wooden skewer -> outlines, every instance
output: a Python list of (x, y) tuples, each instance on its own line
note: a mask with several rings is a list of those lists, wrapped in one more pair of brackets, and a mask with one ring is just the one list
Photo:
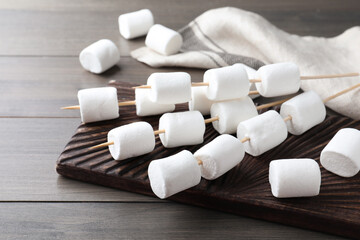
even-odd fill
[(250, 139), (249, 137), (245, 137), (239, 141), (241, 141), (241, 143), (244, 143), (251, 140)]
[(333, 78), (350, 77), (360, 76), (360, 73), (347, 73), (345, 74), (338, 74), (326, 75), (310, 76), (301, 76), (300, 79), (303, 80), (313, 80), (320, 79)]
[[(135, 102), (137, 101), (134, 100), (130, 101), (118, 102), (118, 106), (127, 106), (134, 105), (137, 103)], [(73, 106), (61, 107), (62, 110), (67, 109), (65, 110), (72, 109), (80, 109), (80, 106), (79, 105), (75, 105)]]
[(154, 131), (154, 135), (156, 135), (160, 134), (165, 133), (165, 130), (163, 129), (159, 130)]
[(360, 87), (360, 83), (355, 85), (354, 85), (346, 89), (335, 94), (324, 99), (323, 102), (326, 103), (331, 100), (350, 91), (359, 87)]
[[(331, 100), (348, 92), (359, 87), (360, 87), (360, 83), (359, 83), (339, 92), (333, 95), (332, 95), (322, 101), (325, 103)], [(284, 120), (285, 122), (291, 120), (292, 120), (292, 116), (289, 115), (288, 117), (284, 118)]]
[(270, 103), (264, 104), (256, 107), (257, 110), (259, 110), (270, 107), (278, 105), (283, 103), (289, 100), (290, 99), (292, 98), (287, 98), (282, 100), (272, 102)]
[[(192, 88), (193, 87), (208, 86), (209, 86), (209, 83), (205, 82), (195, 82), (191, 83)], [(139, 88), (144, 89), (151, 89), (151, 86), (149, 85), (142, 85), (133, 87), (131, 88), (135, 89)], [(250, 91), (248, 95), (256, 95), (260, 93), (257, 91)], [(258, 82), (260, 81), (261, 83), (261, 80), (252, 79), (252, 81)]]
[[(336, 78), (349, 77), (353, 77), (360, 76), (360, 73), (357, 73), (353, 72), (355, 73), (336, 74), (324, 75), (306, 76), (300, 76), (300, 79), (303, 80), (315, 80), (319, 79)], [(195, 82), (191, 83), (192, 88), (193, 87), (205, 86), (209, 86), (209, 83), (207, 82)], [(133, 89), (140, 88), (151, 88), (151, 86), (149, 85), (142, 85), (138, 86), (132, 87)], [(249, 79), (249, 82), (252, 83), (262, 82), (262, 80), (260, 79)]]
[(94, 149), (103, 147), (111, 145), (115, 144), (114, 143), (114, 141), (109, 141), (111, 142), (107, 142), (94, 146), (93, 146), (88, 149)]
[(283, 119), (285, 122), (286, 122), (290, 120), (292, 120), (292, 116), (288, 115), (289, 116)]

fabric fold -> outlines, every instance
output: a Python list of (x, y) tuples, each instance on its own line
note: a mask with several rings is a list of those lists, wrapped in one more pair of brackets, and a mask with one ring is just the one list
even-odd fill
[[(288, 33), (278, 28), (258, 14), (231, 7), (226, 7), (207, 11), (195, 19), (179, 31), (183, 37), (184, 42), (180, 53), (172, 56), (162, 56), (145, 47), (134, 50), (131, 54), (132, 57), (153, 67), (175, 66), (207, 69), (231, 65), (235, 63), (243, 63), (255, 69), (265, 64), (281, 62), (294, 62), (299, 66), (301, 75), (318, 75), (347, 73), (360, 71), (360, 27), (354, 27), (335, 37), (329, 38), (306, 36), (304, 37)], [(304, 91), (313, 90), (319, 94), (322, 99), (360, 82), (360, 77), (314, 80), (303, 80), (301, 87)], [(358, 89), (329, 101), (326, 105), (335, 111), (355, 119), (360, 119), (360, 90)]]

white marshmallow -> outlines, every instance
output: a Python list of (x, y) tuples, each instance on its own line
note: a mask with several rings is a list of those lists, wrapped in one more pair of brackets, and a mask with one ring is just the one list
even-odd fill
[(170, 148), (179, 146), (190, 145), (195, 145), (199, 144), (203, 142), (203, 138), (205, 131), (205, 124), (204, 119), (201, 113), (197, 111), (186, 111), (188, 112), (166, 113), (160, 117), (159, 122), (159, 130), (165, 130), (165, 133), (159, 134), (161, 142), (165, 147)]
[(154, 20), (152, 12), (148, 9), (143, 9), (141, 10), (124, 14), (120, 15), (118, 19), (119, 25), (120, 34), (126, 39), (132, 39), (138, 37), (143, 36), (147, 34), (150, 28), (150, 27), (154, 25)]
[(87, 123), (118, 118), (119, 116), (119, 110), (118, 103), (117, 92), (116, 88), (112, 87), (104, 87), (100, 88), (95, 88), (85, 89), (78, 91), (78, 99), (80, 107), (81, 120), (83, 123)]
[(308, 130), (313, 127), (323, 122), (326, 116), (326, 109), (324, 104), (320, 97), (313, 91), (308, 91), (296, 96), (289, 100), (283, 103), (281, 107), (280, 113), (283, 118), (290, 116), (293, 118), (286, 122), (287, 128), (290, 133), (296, 135), (300, 135)]
[(151, 92), (149, 96), (151, 101), (161, 104), (174, 104), (187, 102), (191, 100), (191, 77), (188, 73), (184, 72), (171, 72), (167, 73), (154, 73), (150, 75), (148, 79), (147, 84), (151, 86)]
[(336, 134), (322, 151), (320, 157), (320, 161), (323, 167), (327, 170), (333, 173), (343, 177), (350, 177), (354, 176), (359, 172), (360, 168), (360, 131), (356, 129), (350, 128), (346, 128), (339, 130)]
[(82, 50), (79, 56), (80, 63), (84, 69), (93, 73), (99, 74), (107, 70), (117, 64), (120, 59), (120, 54), (118, 49), (114, 43), (110, 40), (106, 39), (102, 39), (94, 43)]
[(214, 103), (211, 107), (211, 117), (219, 117), (219, 120), (212, 122), (212, 124), (216, 131), (222, 134), (226, 133), (231, 135), (237, 131), (237, 127), (240, 122), (248, 119), (258, 115), (257, 110), (253, 102), (250, 97), (247, 96), (240, 99), (230, 101), (222, 102), (218, 102)]
[(258, 156), (282, 143), (286, 139), (288, 134), (286, 125), (280, 114), (273, 110), (269, 110), (269, 111), (257, 116), (241, 122), (237, 128), (237, 136), (239, 140), (247, 137), (251, 140), (244, 142), (245, 151), (249, 154), (253, 156)]
[(201, 177), (200, 167), (199, 167), (197, 162), (193, 155), (187, 149), (169, 157), (157, 160), (152, 161), (149, 166), (148, 170), (148, 174), (150, 182), (151, 188), (155, 195), (162, 199), (169, 197), (179, 192), (195, 186), (200, 183)]
[(195, 158), (202, 161), (201, 169), (201, 173), (202, 177), (208, 180), (212, 180), (217, 178), (224, 174), (231, 169), (241, 162), (245, 154), (243, 144), (236, 138), (228, 134), (224, 134), (219, 136), (213, 140), (209, 143), (205, 145), (194, 153)]
[(163, 55), (172, 55), (178, 52), (182, 46), (183, 40), (182, 36), (177, 32), (164, 26), (159, 24), (154, 24), (150, 29), (147, 35), (145, 42), (146, 46), (155, 51)]
[(209, 115), (211, 106), (214, 102), (214, 101), (208, 99), (206, 95), (207, 89), (206, 85), (205, 87), (192, 87), (191, 92), (191, 99), (188, 104), (190, 112), (191, 111), (199, 111), (204, 115)]
[(249, 92), (249, 80), (245, 68), (239, 64), (235, 64), (235, 65), (207, 70), (204, 75), (203, 81), (209, 83), (207, 90), (207, 97), (211, 100), (215, 101), (219, 101), (231, 99), (236, 99), (242, 97), (247, 96)]
[[(245, 68), (249, 81), (251, 79), (256, 79), (257, 77), (257, 71), (254, 69), (246, 65), (241, 63), (238, 63), (234, 65), (240, 65)], [(249, 82), (249, 90), (251, 91), (255, 91), (257, 90), (256, 87), (255, 83), (253, 83)], [(260, 96), (261, 95), (258, 94), (254, 95), (250, 95), (251, 98), (254, 99)]]
[(261, 82), (256, 83), (257, 89), (262, 96), (267, 97), (272, 97), (286, 95), (290, 94), (295, 93), (300, 89), (300, 74), (299, 69), (297, 65), (293, 63), (278, 63), (262, 66), (257, 72), (257, 79), (261, 79)]
[(145, 122), (137, 122), (125, 125), (115, 128), (108, 132), (108, 140), (109, 142), (113, 141), (115, 143), (113, 145), (109, 145), (109, 150), (112, 156), (116, 160), (121, 160), (133, 157), (142, 155), (150, 152), (154, 150), (155, 146), (155, 138), (154, 131), (152, 127), (149, 123)]
[(139, 116), (147, 116), (156, 115), (168, 112), (170, 112), (174, 111), (176, 105), (172, 104), (160, 104), (150, 101), (149, 95), (151, 90), (149, 89), (143, 89), (139, 88), (135, 90), (136, 114)]
[(311, 159), (283, 159), (279, 160), (275, 160), (270, 162), (269, 174), (269, 180), (273, 196), (280, 198), (305, 197), (309, 197), (318, 195), (320, 190), (321, 180), (321, 172), (319, 166), (315, 160)]

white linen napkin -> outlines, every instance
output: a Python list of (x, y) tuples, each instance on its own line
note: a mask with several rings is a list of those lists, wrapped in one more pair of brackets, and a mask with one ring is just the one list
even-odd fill
[[(132, 57), (153, 67), (176, 66), (208, 69), (230, 65), (240, 62), (256, 69), (265, 64), (290, 61), (295, 63), (299, 66), (301, 75), (318, 75), (360, 72), (360, 27), (350, 28), (340, 35), (332, 38), (327, 38), (307, 36), (303, 37), (285, 32), (279, 29), (258, 14), (231, 7), (225, 7), (205, 12), (179, 31), (185, 39), (180, 53), (172, 56), (162, 56), (145, 47), (134, 50), (131, 54)], [(360, 77), (314, 80), (303, 80), (301, 87), (304, 91), (315, 90), (323, 99), (350, 86), (360, 82)], [(337, 112), (355, 119), (360, 119), (360, 88), (329, 101), (326, 105)]]

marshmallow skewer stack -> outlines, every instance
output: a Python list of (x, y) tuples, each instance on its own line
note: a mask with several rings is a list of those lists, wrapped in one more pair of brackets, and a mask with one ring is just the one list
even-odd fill
[(244, 144), (245, 150), (247, 153), (253, 156), (258, 156), (282, 143), (287, 137), (288, 131), (294, 135), (300, 135), (308, 130), (324, 121), (326, 115), (326, 111), (324, 103), (331, 100), (356, 88), (360, 87), (360, 83), (359, 83), (335, 94), (323, 100), (313, 91), (304, 92), (283, 103), (280, 110), (280, 114), (275, 111), (271, 110), (259, 115), (239, 123), (237, 127), (237, 136), (239, 139), (248, 138), (250, 139)]

